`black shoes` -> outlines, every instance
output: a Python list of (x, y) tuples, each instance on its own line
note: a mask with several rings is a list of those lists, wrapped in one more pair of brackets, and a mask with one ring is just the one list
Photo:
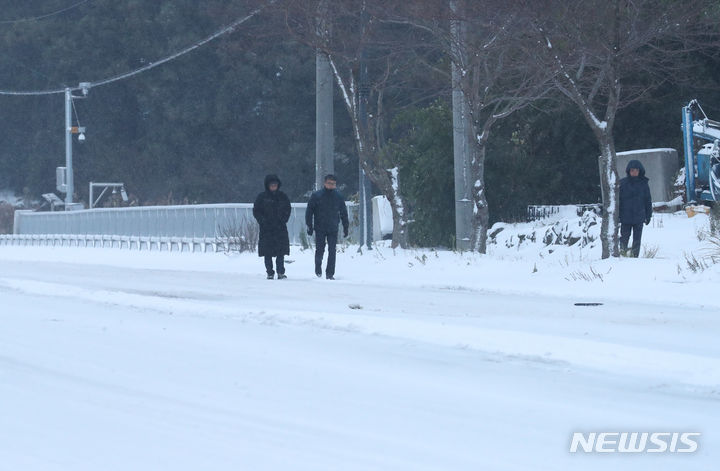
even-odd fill
[(268, 274), (267, 277), (268, 280), (270, 280), (274, 279), (274, 274)]
[[(322, 276), (322, 270), (316, 266), (316, 270), (315, 273), (318, 278), (321, 278)], [(332, 275), (326, 274), (326, 279), (330, 280), (334, 280), (334, 276)]]
[(284, 274), (278, 274), (278, 278), (277, 278), (278, 280), (287, 279), (287, 276)]

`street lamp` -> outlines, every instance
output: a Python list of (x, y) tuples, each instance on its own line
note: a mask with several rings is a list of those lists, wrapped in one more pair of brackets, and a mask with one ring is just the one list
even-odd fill
[(65, 210), (71, 210), (73, 204), (74, 182), (72, 155), (72, 134), (79, 134), (78, 140), (82, 143), (85, 139), (85, 128), (78, 126), (72, 126), (72, 100), (84, 98), (87, 96), (91, 84), (88, 82), (82, 82), (78, 85), (82, 92), (82, 95), (73, 95), (71, 88), (65, 88), (65, 124), (66, 160), (64, 186), (66, 192), (65, 201)]

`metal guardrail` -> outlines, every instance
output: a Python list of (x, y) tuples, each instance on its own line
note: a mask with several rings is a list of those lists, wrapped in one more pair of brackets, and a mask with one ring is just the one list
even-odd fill
[(54, 234), (38, 234), (12, 235), (0, 235), (0, 245), (41, 246), (119, 248), (142, 250), (172, 251), (183, 252), (205, 252), (209, 251), (216, 252), (224, 251), (232, 252), (237, 243), (221, 237), (209, 239), (203, 238), (171, 237), (153, 237), (131, 236), (102, 235)]
[(95, 247), (124, 248), (141, 250), (190, 251), (194, 252), (198, 250), (205, 252), (210, 248), (215, 252), (228, 249), (229, 244), (226, 238), (211, 239), (197, 238), (165, 237), (144, 237), (134, 236), (59, 234), (27, 234), (23, 235), (0, 235), (0, 245), (40, 246)]
[[(132, 207), (128, 208), (103, 208), (75, 211), (49, 212), (15, 211), (14, 235), (47, 235), (53, 241), (57, 235), (83, 236), (83, 240), (100, 236), (111, 236), (137, 238), (176, 239), (205, 241), (206, 244), (222, 238), (224, 229), (246, 222), (254, 222), (252, 211), (252, 204), (246, 203), (228, 204)], [(305, 215), (306, 203), (293, 203), (288, 228), (291, 244), (300, 244), (305, 230)], [(357, 204), (347, 203), (351, 224), (351, 239), (357, 240), (359, 233), (357, 222)]]

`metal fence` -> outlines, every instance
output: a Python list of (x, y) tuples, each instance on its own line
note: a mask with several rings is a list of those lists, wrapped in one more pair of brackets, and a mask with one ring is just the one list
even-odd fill
[(144, 250), (206, 252), (210, 250), (214, 252), (223, 251), (235, 251), (237, 247), (237, 242), (228, 238), (219, 237), (215, 239), (180, 237), (121, 236), (114, 235), (40, 234), (2, 234), (0, 238), (0, 245), (41, 246), (51, 246), (117, 248)]
[[(48, 212), (16, 211), (14, 222), (14, 235), (64, 235), (87, 236), (116, 236), (152, 238), (183, 238), (210, 242), (222, 237), (228, 228), (255, 221), (252, 214), (252, 204), (246, 203), (230, 204), (132, 207), (128, 208), (103, 208), (75, 211)], [(291, 244), (301, 243), (305, 228), (305, 217), (306, 203), (291, 203), (292, 209), (288, 227)], [(357, 204), (347, 203), (351, 224), (351, 239), (357, 240), (359, 233), (357, 222)]]
[(587, 211), (592, 211), (599, 215), (601, 214), (602, 208), (600, 204), (580, 204), (578, 205), (529, 205), (527, 208), (526, 218), (527, 222), (530, 222), (547, 218), (557, 214), (561, 214), (569, 215), (574, 212), (578, 216), (582, 216)]

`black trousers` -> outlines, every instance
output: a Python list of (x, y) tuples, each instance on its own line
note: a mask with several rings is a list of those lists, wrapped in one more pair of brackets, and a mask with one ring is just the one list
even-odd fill
[(623, 253), (628, 249), (628, 244), (631, 233), (633, 237), (632, 250), (633, 257), (639, 257), (641, 244), (641, 240), (643, 228), (643, 223), (638, 224), (621, 224), (620, 231), (620, 248)]
[[(268, 275), (273, 275), (276, 273), (273, 269), (273, 256), (265, 256), (264, 258), (266, 270)], [(285, 273), (284, 260), (284, 255), (276, 256), (276, 263), (277, 273), (281, 275)]]
[(326, 244), (327, 242), (328, 253), (328, 257), (326, 269), (326, 276), (334, 276), (336, 260), (336, 247), (338, 236), (338, 232), (323, 232), (317, 231), (315, 235), (316, 248), (315, 253), (315, 273), (319, 275), (322, 273), (322, 262)]

